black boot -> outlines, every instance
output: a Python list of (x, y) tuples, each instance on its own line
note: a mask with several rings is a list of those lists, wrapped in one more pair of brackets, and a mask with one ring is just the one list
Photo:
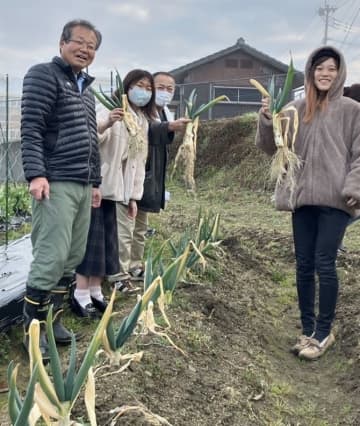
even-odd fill
[(60, 280), (55, 288), (51, 292), (51, 302), (53, 305), (53, 327), (55, 342), (61, 344), (66, 345), (71, 344), (72, 337), (72, 333), (62, 324), (61, 319), (63, 308), (64, 297), (68, 294), (68, 290), (72, 280), (72, 277), (65, 277)]
[(49, 361), (48, 344), (45, 325), (50, 302), (49, 293), (50, 292), (37, 289), (28, 286), (26, 290), (26, 295), (24, 299), (24, 335), (23, 344), (27, 352), (29, 353), (29, 335), (28, 333), (30, 324), (33, 319), (39, 320), (40, 324), (40, 335), (39, 344), (44, 364)]

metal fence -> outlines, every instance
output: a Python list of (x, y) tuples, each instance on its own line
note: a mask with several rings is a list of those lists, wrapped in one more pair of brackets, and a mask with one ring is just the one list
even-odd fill
[[(27, 192), (21, 185), (25, 185), (25, 181), (22, 163), (20, 135), (21, 103), (22, 79), (9, 76), (5, 74), (0, 74), (0, 246), (3, 244), (8, 245), (10, 231), (19, 226), (19, 218), (13, 217), (13, 211), (14, 197), (22, 196), (26, 196)], [(104, 90), (110, 93), (112, 89), (113, 81), (113, 76), (110, 74), (104, 77), (97, 78), (95, 86), (97, 90), (100, 84)]]
[[(20, 144), (20, 130), (21, 108), (21, 95), (22, 79), (0, 74), (0, 184), (25, 182), (22, 164)], [(101, 85), (105, 91), (110, 92), (113, 81), (111, 73), (110, 76), (97, 78), (96, 82), (96, 86)]]
[[(25, 182), (22, 166), (20, 143), (21, 96), (22, 79), (0, 74), (0, 185), (7, 182), (16, 183)], [(226, 84), (227, 89), (223, 88), (219, 89), (217, 83), (209, 82), (193, 84), (185, 84), (177, 86), (176, 92), (172, 108), (178, 117), (184, 115), (184, 108), (185, 104), (184, 100), (189, 94), (192, 88), (196, 87), (199, 97), (199, 102), (207, 102), (218, 94), (215, 90), (231, 90), (231, 81), (221, 82)], [(227, 104), (219, 105), (211, 112), (201, 118), (208, 119), (217, 118), (221, 116), (231, 116), (241, 114), (245, 106), (248, 111), (251, 106), (256, 110), (260, 104), (260, 99), (241, 99), (237, 102), (233, 101)], [(94, 87), (97, 91), (100, 85), (105, 92), (110, 93), (114, 90), (115, 80), (113, 72), (102, 76), (97, 76)], [(247, 92), (252, 92), (257, 96), (256, 89), (247, 89)]]

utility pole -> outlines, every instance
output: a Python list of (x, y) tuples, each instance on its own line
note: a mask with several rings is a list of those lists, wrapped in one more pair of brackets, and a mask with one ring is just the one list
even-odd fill
[(334, 13), (335, 12), (337, 8), (329, 6), (326, 0), (324, 2), (324, 7), (320, 7), (318, 11), (319, 16), (324, 16), (325, 18), (325, 26), (324, 33), (323, 44), (326, 45), (328, 40), (328, 34), (329, 18), (330, 14)]

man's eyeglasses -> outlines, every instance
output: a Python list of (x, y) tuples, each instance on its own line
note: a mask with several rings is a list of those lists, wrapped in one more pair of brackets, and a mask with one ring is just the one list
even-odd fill
[(86, 47), (87, 50), (93, 52), (96, 50), (96, 46), (92, 44), (90, 44), (84, 41), (80, 40), (73, 39), (69, 39), (68, 42), (72, 42), (76, 44), (77, 46), (82, 47)]

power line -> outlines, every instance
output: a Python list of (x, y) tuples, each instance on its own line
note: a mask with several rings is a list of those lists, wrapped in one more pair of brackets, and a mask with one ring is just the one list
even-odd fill
[(324, 16), (325, 22), (324, 31), (323, 44), (326, 45), (328, 41), (328, 34), (329, 20), (330, 14), (332, 14), (338, 9), (336, 8), (328, 5), (327, 1), (325, 0), (324, 3), (324, 7), (320, 7), (318, 11), (319, 16)]
[(297, 40), (302, 41), (306, 35), (307, 38), (310, 32), (310, 28), (314, 25), (319, 23), (315, 21), (318, 19), (318, 15), (314, 15), (312, 18), (312, 19), (308, 25), (302, 33), (297, 38)]
[[(351, 47), (349, 46), (360, 47), (360, 41), (358, 42), (354, 42), (349, 41), (345, 42), (346, 46)], [(343, 42), (342, 41), (338, 39), (329, 37), (328, 40), (328, 41), (332, 42), (339, 43), (339, 44)]]
[(349, 27), (347, 32), (346, 33), (342, 43), (341, 42), (340, 49), (343, 46), (347, 39), (350, 33), (352, 27), (355, 21), (359, 15), (360, 11), (360, 9), (359, 7)]
[(338, 9), (341, 8), (347, 3), (351, 1), (354, 1), (352, 0), (344, 0), (343, 3), (337, 6)]

